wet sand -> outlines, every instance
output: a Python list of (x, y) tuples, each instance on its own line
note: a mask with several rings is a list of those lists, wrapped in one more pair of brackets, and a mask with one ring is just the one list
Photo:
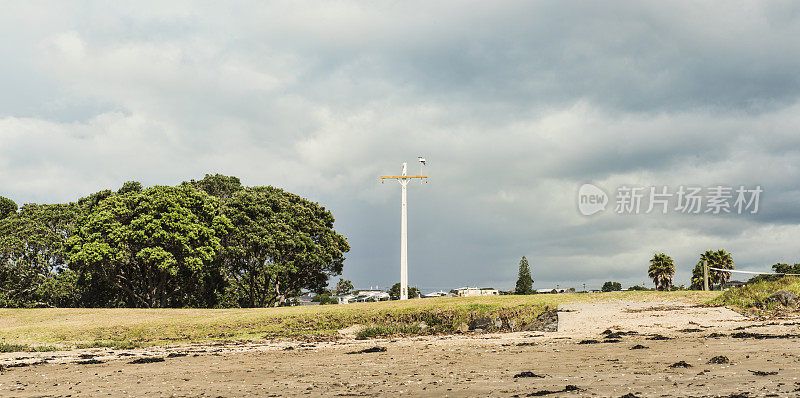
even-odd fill
[[(11, 353), (0, 356), (4, 369), (0, 375), (0, 396), (19, 396), (265, 396), (547, 396), (698, 396), (800, 396), (800, 323), (793, 319), (771, 320), (748, 319), (724, 308), (705, 308), (677, 302), (651, 303), (570, 304), (561, 308), (558, 333), (531, 332), (437, 336), (359, 341), (344, 339), (336, 342), (306, 343), (288, 341), (221, 345), (191, 345), (133, 350), (94, 349), (54, 353)], [(387, 349), (382, 352), (350, 353), (377, 346)], [(729, 363), (717, 357), (717, 363), (708, 363), (716, 356), (725, 356)], [(21, 366), (43, 360), (48, 363)], [(150, 358), (135, 365), (131, 361)]]

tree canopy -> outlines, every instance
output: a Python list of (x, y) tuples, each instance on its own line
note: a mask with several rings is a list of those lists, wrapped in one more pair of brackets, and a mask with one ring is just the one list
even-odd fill
[(73, 305), (77, 292), (74, 286), (75, 275), (68, 269), (64, 242), (71, 235), (79, 215), (78, 207), (74, 204), (61, 204), (47, 205), (27, 204), (15, 212), (0, 220), (0, 305), (7, 307), (53, 306), (55, 305), (66, 306)]
[[(694, 290), (701, 290), (704, 288), (703, 273), (703, 261), (707, 261), (709, 267), (724, 269), (734, 269), (734, 262), (731, 254), (722, 249), (716, 251), (708, 250), (702, 253), (698, 262), (693, 270), (690, 288)], [(714, 270), (709, 270), (709, 279), (710, 289), (717, 285), (719, 288), (730, 279), (732, 273)]]
[(240, 190), (225, 201), (224, 210), (226, 216), (232, 221), (233, 229), (229, 236), (223, 265), (234, 287), (235, 298), (241, 305), (260, 306), (281, 304), (287, 297), (298, 294), (302, 288), (320, 292), (327, 284), (328, 275), (341, 275), (345, 253), (350, 249), (345, 239), (333, 230), (334, 219), (331, 213), (317, 204), (295, 195), (273, 187), (254, 187)]
[(518, 271), (518, 278), (516, 283), (515, 292), (517, 294), (533, 294), (533, 282), (529, 265), (528, 261), (524, 255), (520, 261)]
[(673, 276), (675, 272), (674, 264), (672, 258), (663, 253), (657, 253), (650, 261), (650, 266), (648, 270), (648, 275), (653, 281), (657, 290), (664, 291), (669, 291), (673, 281)]
[(156, 186), (142, 191), (133, 190), (111, 196), (100, 203), (80, 222), (75, 234), (67, 242), (70, 262), (77, 268), (124, 292), (126, 306), (151, 307), (185, 306), (191, 304), (190, 291), (198, 286), (209, 271), (212, 260), (221, 250), (221, 237), (230, 227), (230, 221), (216, 211), (209, 196), (203, 192), (187, 187)]
[(14, 213), (18, 210), (18, 206), (13, 200), (0, 196), (0, 219), (3, 219)]
[(622, 287), (620, 282), (607, 281), (602, 285), (601, 290), (602, 292), (621, 291)]
[(337, 295), (345, 295), (353, 291), (354, 289), (355, 291), (354, 286), (350, 280), (344, 279), (340, 279), (337, 284), (335, 288), (334, 293)]
[[(400, 300), (400, 293), (401, 285), (399, 281), (391, 287), (389, 291), (390, 299), (395, 300)], [(408, 298), (414, 298), (419, 297), (421, 294), (420, 290), (416, 287), (408, 286)]]
[(0, 221), (0, 305), (8, 307), (33, 306), (215, 307), (238, 306), (246, 307), (280, 305), (303, 289), (323, 291), (330, 276), (341, 275), (345, 254), (350, 250), (346, 239), (334, 231), (332, 213), (316, 203), (274, 187), (243, 187), (238, 178), (216, 174), (174, 186), (158, 186), (145, 188), (137, 181), (126, 182), (118, 191), (104, 190), (87, 196), (74, 203), (47, 205), (24, 205), (18, 212), (12, 200), (0, 200), (0, 209), (7, 214)]

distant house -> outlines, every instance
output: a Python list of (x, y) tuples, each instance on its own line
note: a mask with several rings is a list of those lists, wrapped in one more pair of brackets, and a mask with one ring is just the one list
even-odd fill
[(297, 297), (297, 305), (318, 305), (321, 303), (313, 301), (312, 301), (315, 296), (314, 294), (308, 294), (301, 296)]
[(436, 291), (438, 292), (434, 292), (422, 295), (422, 298), (426, 298), (445, 297), (449, 297), (453, 296), (452, 294), (447, 292), (441, 291)]
[(369, 302), (386, 301), (390, 299), (389, 293), (381, 290), (359, 290), (352, 294), (347, 295), (343, 296), (337, 296), (336, 298), (340, 304), (344, 304), (360, 302)]
[(536, 292), (540, 294), (554, 293), (558, 293), (559, 291), (553, 288), (544, 288), (540, 289), (536, 289)]
[(456, 289), (456, 293), (459, 297), (463, 297), (486, 296), (499, 295), (499, 290), (492, 288), (479, 288), (475, 287), (473, 288), (467, 287), (463, 287), (465, 288)]

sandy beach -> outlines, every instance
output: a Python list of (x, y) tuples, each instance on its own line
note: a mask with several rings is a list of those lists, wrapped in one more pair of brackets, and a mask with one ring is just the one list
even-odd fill
[(748, 318), (723, 307), (706, 307), (673, 301), (638, 303), (631, 302), (579, 303), (560, 306), (558, 332), (530, 332), (428, 336), (360, 341), (346, 338), (329, 342), (272, 341), (257, 343), (176, 346), (129, 350), (89, 349), (50, 353), (7, 353), (0, 357), (4, 369), (0, 375), (0, 393), (4, 396), (51, 396), (56, 397), (98, 395), (125, 396), (398, 396), (624, 396), (794, 396), (800, 393), (800, 325), (792, 319), (769, 320)]

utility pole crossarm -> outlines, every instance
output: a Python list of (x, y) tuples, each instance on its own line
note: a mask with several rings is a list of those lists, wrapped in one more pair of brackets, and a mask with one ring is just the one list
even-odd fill
[(380, 176), (380, 179), (409, 179), (418, 178), (423, 179), (429, 177), (426, 175), (409, 175), (405, 176)]

